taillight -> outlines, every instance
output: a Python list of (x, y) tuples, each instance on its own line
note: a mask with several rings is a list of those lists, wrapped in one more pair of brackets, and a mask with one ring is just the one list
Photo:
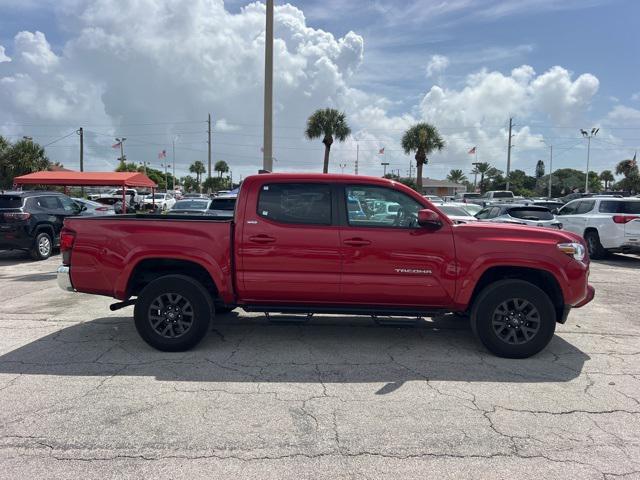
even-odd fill
[(66, 228), (63, 228), (60, 235), (60, 249), (62, 256), (62, 261), (63, 265), (70, 265), (70, 261), (71, 251), (73, 247), (75, 240), (75, 232)]
[(94, 209), (97, 211), (108, 211), (109, 209), (109, 207), (98, 207)]
[(3, 215), (5, 220), (10, 222), (13, 221), (22, 221), (27, 220), (31, 217), (31, 213), (15, 212), (10, 212), (8, 213), (4, 213)]
[(640, 218), (640, 216), (628, 215), (614, 215), (613, 218), (614, 223), (621, 224), (625, 224), (635, 219), (636, 219)]

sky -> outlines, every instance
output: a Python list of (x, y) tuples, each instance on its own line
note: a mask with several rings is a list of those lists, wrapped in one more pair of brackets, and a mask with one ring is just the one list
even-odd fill
[[(359, 174), (382, 175), (382, 162), (405, 177), (413, 158), (403, 152), (399, 143), (404, 130), (423, 120), (437, 126), (446, 143), (444, 150), (431, 155), (423, 176), (444, 179), (451, 169), (461, 169), (469, 176), (472, 161), (484, 161), (506, 171), (509, 118), (513, 118), (512, 165), (532, 175), (540, 158), (549, 166), (549, 145), (553, 145), (553, 168), (586, 168), (587, 144), (579, 129), (601, 128), (591, 143), (591, 170), (614, 169), (617, 162), (633, 156), (640, 146), (640, 2), (633, 0), (398, 0), (384, 2), (379, 0), (300, 0), (287, 3), (276, 0), (274, 82), (274, 171), (322, 171), (323, 147), (320, 141), (304, 139), (305, 120), (316, 108), (333, 107), (345, 112), (353, 135), (332, 147), (330, 171), (353, 173), (357, 159)], [(265, 4), (235, 0), (0, 0), (0, 134), (14, 141), (28, 135), (46, 147), (49, 158), (73, 169), (79, 169), (79, 126), (85, 131), (85, 170), (106, 171), (115, 169), (120, 150), (111, 148), (115, 138), (124, 136), (127, 160), (159, 167), (166, 162), (182, 177), (194, 160), (207, 161), (206, 122), (208, 112), (213, 118), (212, 161), (226, 160), (237, 180), (261, 168)], [(166, 159), (157, 158), (162, 149), (167, 151)], [(478, 156), (467, 154), (476, 145)]]

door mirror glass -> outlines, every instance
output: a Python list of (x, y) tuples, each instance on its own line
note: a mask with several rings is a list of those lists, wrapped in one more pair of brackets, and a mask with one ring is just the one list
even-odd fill
[(439, 228), (443, 225), (437, 213), (430, 209), (423, 209), (418, 211), (418, 224), (423, 227), (435, 229)]

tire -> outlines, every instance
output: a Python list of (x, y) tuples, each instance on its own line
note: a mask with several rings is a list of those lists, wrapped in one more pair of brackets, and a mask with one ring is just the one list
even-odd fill
[(607, 250), (605, 250), (600, 241), (598, 232), (591, 230), (586, 232), (584, 237), (587, 244), (588, 253), (590, 258), (596, 260), (605, 258), (608, 254)]
[(145, 342), (157, 349), (163, 351), (176, 352), (189, 350), (199, 343), (207, 333), (214, 310), (210, 295), (200, 283), (191, 277), (180, 275), (169, 275), (157, 279), (148, 284), (139, 295), (135, 305), (134, 316), (136, 329)]
[(41, 232), (36, 235), (33, 247), (29, 251), (32, 259), (37, 260), (44, 260), (48, 259), (51, 255), (53, 251), (53, 243), (52, 238), (50, 234), (46, 232)]
[(556, 313), (553, 303), (547, 294), (537, 286), (523, 280), (509, 279), (493, 283), (481, 291), (474, 303), (471, 314), (471, 323), (473, 331), (485, 347), (496, 356), (508, 358), (527, 358), (539, 352), (546, 347), (554, 335), (556, 322)]

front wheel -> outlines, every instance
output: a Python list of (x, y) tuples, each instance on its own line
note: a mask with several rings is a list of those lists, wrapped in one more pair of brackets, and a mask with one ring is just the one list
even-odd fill
[(496, 282), (486, 287), (476, 299), (471, 314), (472, 329), (486, 348), (497, 356), (509, 358), (527, 358), (539, 352), (547, 346), (555, 332), (556, 318), (555, 308), (548, 295), (537, 286), (523, 280), (509, 279)]
[(207, 332), (214, 311), (209, 294), (200, 283), (191, 277), (180, 275), (169, 275), (154, 280), (144, 288), (138, 297), (134, 311), (135, 326), (141, 337), (151, 346), (161, 351), (185, 351), (190, 349), (200, 342)]
[(605, 250), (600, 241), (599, 235), (597, 231), (589, 230), (585, 235), (585, 240), (587, 244), (588, 253), (590, 258), (595, 259), (601, 259), (606, 257), (607, 253), (606, 248)]

